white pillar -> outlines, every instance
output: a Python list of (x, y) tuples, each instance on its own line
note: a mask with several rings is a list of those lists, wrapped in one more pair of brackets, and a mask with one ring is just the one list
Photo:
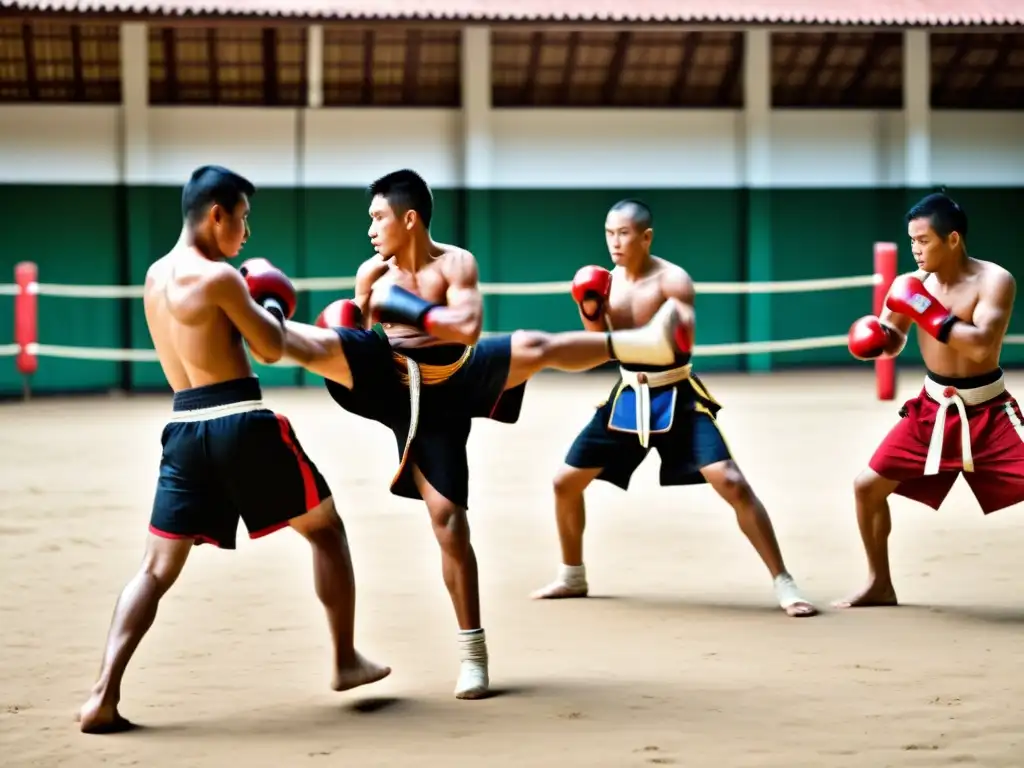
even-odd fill
[(319, 25), (313, 25), (308, 28), (307, 39), (307, 66), (308, 108), (320, 108), (323, 104), (323, 27)]
[[(745, 255), (747, 281), (765, 282), (773, 280), (771, 194), (769, 189), (772, 185), (771, 171), (771, 39), (769, 30), (746, 29), (744, 36), (744, 102), (741, 152), (743, 181), (748, 190), (745, 221), (747, 248)], [(751, 294), (746, 299), (747, 323), (746, 335), (750, 342), (764, 342), (772, 339), (772, 296), (763, 294)], [(771, 370), (771, 355), (767, 353), (749, 354), (746, 363), (748, 372), (767, 372)]]
[(491, 93), (491, 63), (490, 30), (487, 26), (470, 26), (462, 30), (461, 93), (463, 126), (462, 159), (464, 186), (468, 189), (488, 189), (492, 180)]
[(753, 188), (766, 188), (771, 186), (771, 66), (770, 31), (762, 29), (748, 29), (744, 34), (744, 102), (741, 149), (743, 179), (746, 185)]
[(932, 185), (931, 171), (930, 108), (930, 49), (929, 32), (920, 30), (909, 30), (904, 32), (903, 72), (904, 104), (905, 185), (910, 188), (925, 188)]
[(148, 99), (149, 71), (148, 33), (146, 24), (131, 22), (120, 25), (120, 64), (122, 95), (120, 144), (121, 148), (121, 177), (123, 182), (129, 185), (142, 185), (149, 181)]

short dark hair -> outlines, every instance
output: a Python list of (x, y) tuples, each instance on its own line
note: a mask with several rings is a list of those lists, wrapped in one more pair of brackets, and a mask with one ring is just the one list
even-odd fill
[(402, 169), (387, 174), (377, 179), (369, 186), (368, 191), (371, 197), (380, 195), (386, 199), (389, 205), (397, 211), (403, 212), (412, 210), (416, 212), (427, 229), (430, 225), (433, 208), (433, 198), (431, 190), (425, 180), (413, 170)]
[(653, 215), (649, 207), (642, 200), (631, 198), (626, 198), (615, 203), (609, 210), (609, 212), (626, 212), (639, 230), (643, 231), (653, 226)]
[(961, 238), (966, 241), (968, 230), (968, 218), (961, 206), (943, 192), (938, 192), (926, 196), (909, 209), (906, 215), (906, 221), (908, 225), (912, 220), (924, 218), (928, 219), (933, 230), (944, 240), (954, 231), (958, 232)]
[(256, 188), (249, 180), (226, 168), (215, 165), (207, 165), (197, 168), (183, 188), (181, 205), (183, 218), (195, 224), (204, 216), (212, 204), (217, 204), (232, 213), (244, 196), (251, 198), (255, 195)]

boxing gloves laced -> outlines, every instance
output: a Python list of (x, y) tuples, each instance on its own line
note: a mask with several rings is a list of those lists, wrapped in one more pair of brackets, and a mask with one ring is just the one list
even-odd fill
[[(572, 282), (571, 289), (572, 298), (578, 304), (583, 317), (589, 321), (596, 321), (604, 315), (610, 294), (612, 275), (609, 270), (597, 266), (589, 265), (581, 268), (577, 271)], [(591, 299), (597, 303), (597, 310), (593, 313), (587, 313), (583, 303)]]
[(238, 270), (246, 282), (250, 294), (255, 302), (272, 314), (282, 325), (295, 314), (297, 301), (295, 288), (287, 276), (266, 259), (256, 258), (245, 261)]
[(941, 343), (947, 343), (953, 326), (960, 320), (929, 293), (920, 279), (911, 275), (903, 275), (893, 281), (885, 305), (892, 311), (909, 317), (920, 327)]
[[(911, 275), (897, 277), (892, 284), (886, 300), (886, 307), (893, 312), (908, 317), (927, 333), (941, 343), (947, 343), (953, 326), (961, 320), (941, 304), (925, 287), (920, 279)], [(848, 348), (854, 357), (864, 360), (873, 359), (883, 355), (896, 356), (906, 343), (906, 336), (901, 334), (898, 344), (893, 341), (893, 336), (899, 332), (884, 324), (876, 316), (865, 316), (854, 322), (849, 331)]]

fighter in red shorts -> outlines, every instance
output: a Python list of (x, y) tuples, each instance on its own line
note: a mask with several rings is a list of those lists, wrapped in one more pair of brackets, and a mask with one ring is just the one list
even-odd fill
[(837, 608), (898, 604), (890, 572), (887, 541), (891, 526), (887, 497), (894, 492), (938, 510), (961, 471), (986, 515), (1024, 500), (1024, 426), (1019, 405), (1005, 388), (999, 358), (1015, 299), (1015, 279), (1001, 266), (969, 257), (966, 250), (967, 218), (961, 207), (944, 194), (932, 194), (918, 202), (906, 215), (912, 251), (920, 271), (898, 277), (891, 287), (880, 317), (862, 317), (850, 328), (849, 349), (856, 358), (865, 359), (897, 355), (903, 349), (911, 323), (917, 323), (920, 349), (928, 371), (921, 393), (903, 405), (902, 418), (888, 434), (854, 484), (858, 521), (868, 560), (869, 578), (867, 586), (850, 598), (836, 603)]

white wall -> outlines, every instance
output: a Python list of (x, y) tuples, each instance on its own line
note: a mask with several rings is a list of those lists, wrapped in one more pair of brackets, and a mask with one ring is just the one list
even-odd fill
[[(216, 162), (239, 170), (260, 186), (352, 187), (365, 185), (376, 176), (399, 167), (415, 167), (438, 188), (459, 186), (464, 176), (462, 113), (451, 110), (306, 110), (231, 108), (152, 108), (146, 111), (144, 179), (131, 174), (132, 183), (181, 184), (195, 166)], [(672, 187), (734, 187), (743, 184), (743, 112), (731, 111), (494, 110), (491, 114), (489, 175), (492, 186), (501, 188)], [(770, 187), (858, 187), (901, 186), (904, 181), (904, 117), (899, 111), (859, 111), (775, 110), (769, 122)], [(116, 184), (123, 177), (119, 107), (17, 105), (0, 108), (0, 182)], [(1024, 186), (1024, 112), (934, 112), (930, 114), (932, 183), (956, 186)]]

